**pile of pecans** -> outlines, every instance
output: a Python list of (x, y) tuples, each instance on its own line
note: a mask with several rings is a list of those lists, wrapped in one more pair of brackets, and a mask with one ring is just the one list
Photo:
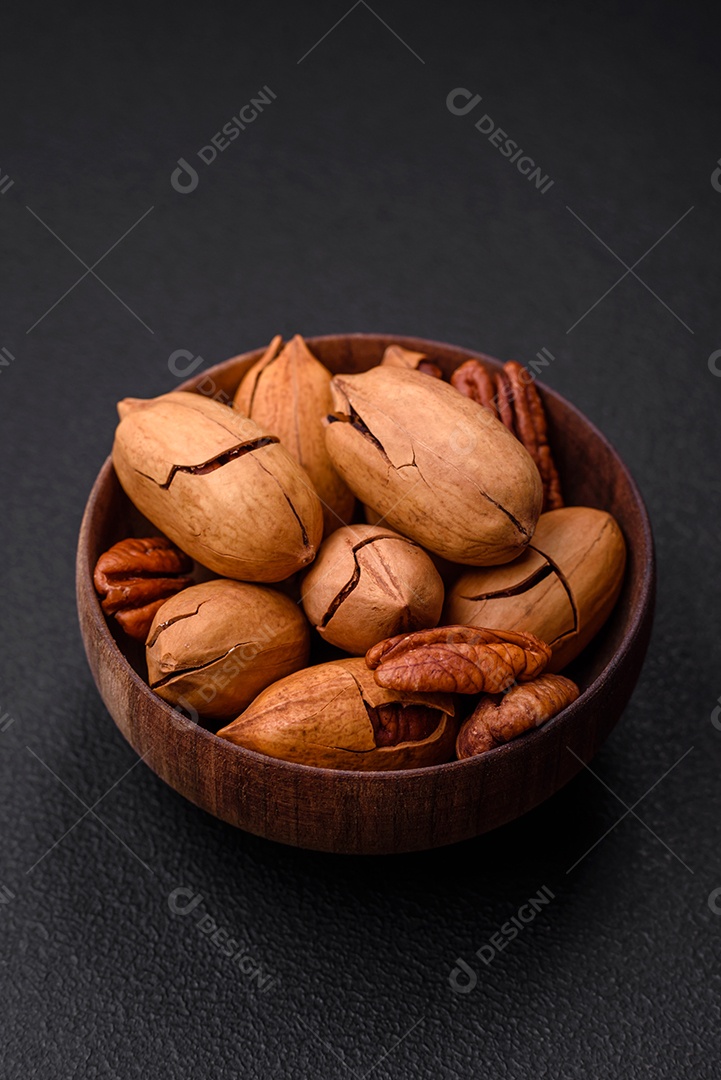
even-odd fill
[[(612, 611), (621, 587), (626, 559), (624, 538), (612, 515), (594, 508), (564, 505), (541, 395), (527, 370), (514, 361), (497, 370), (469, 358), (445, 380), (437, 358), (390, 344), (377, 367), (358, 374), (331, 375), (298, 334), (285, 344), (278, 336), (243, 378), (230, 407), (187, 391), (121, 402), (112, 463), (128, 497), (162, 535), (122, 539), (98, 559), (94, 579), (106, 615), (145, 646), (149, 685), (159, 697), (242, 747), (300, 763), (331, 768), (387, 770), (434, 765), (487, 752), (549, 720), (578, 697), (578, 686), (560, 673), (588, 643)], [(310, 665), (322, 650), (336, 658)]]

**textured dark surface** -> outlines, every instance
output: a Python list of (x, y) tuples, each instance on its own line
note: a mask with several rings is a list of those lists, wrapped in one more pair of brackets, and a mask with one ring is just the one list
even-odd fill
[[(719, 156), (717, 50), (712, 24), (681, 4), (594, 7), (448, 4), (427, 8), (386, 0), (382, 6), (359, 4), (300, 64), (296, 63), (347, 11), (344, 3), (250, 9), (235, 5), (102, 8), (85, 4), (5, 16), (2, 169), (5, 280), (1, 345), (15, 357), (0, 369), (2, 662), (1, 682), (3, 1074), (9, 1077), (436, 1077), (717, 1077), (719, 1069), (721, 903), (719, 674), (718, 477), (721, 338), (718, 320), (721, 196), (711, 181)], [(244, 836), (188, 805), (139, 764), (100, 704), (82, 653), (74, 612), (73, 555), (82, 507), (111, 437), (117, 397), (154, 394), (174, 384), (167, 357), (180, 348), (211, 362), (292, 331), (381, 330), (422, 335), (528, 361), (543, 347), (555, 357), (542, 376), (594, 420), (622, 452), (647, 499), (657, 539), (660, 578), (656, 628), (641, 681), (623, 720), (589, 771), (529, 817), (485, 838), (434, 854), (367, 860), (307, 854)], [(169, 185), (179, 157), (190, 159), (265, 84), (277, 97), (183, 196)], [(485, 110), (555, 182), (543, 195), (473, 125)], [(544, 886), (555, 898), (492, 960), (483, 945)], [(263, 990), (201, 930), (206, 913), (272, 978)], [(31, 329), (86, 270), (33, 215), (37, 215), (91, 267), (152, 205), (154, 209), (95, 267), (108, 289), (90, 273)], [(457, 86), (484, 96), (474, 112), (454, 117), (444, 99)], [(477, 987), (461, 995), (448, 982), (459, 956), (478, 971)], [(204, 898), (187, 916), (173, 913), (167, 898), (181, 885)], [(681, 222), (568, 334), (569, 328), (685, 213)]]

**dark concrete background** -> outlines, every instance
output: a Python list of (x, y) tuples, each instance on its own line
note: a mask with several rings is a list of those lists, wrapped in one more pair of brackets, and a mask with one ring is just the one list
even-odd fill
[[(721, 896), (719, 759), (721, 755), (718, 539), (721, 225), (718, 40), (707, 8), (665, 3), (624, 5), (438, 4), (362, 0), (349, 12), (344, 4), (242, 6), (238, 4), (25, 6), (5, 15), (0, 202), (5, 252), (0, 370), (2, 659), (0, 689), (3, 843), (1, 878), (3, 1074), (9, 1077), (534, 1077), (717, 1077), (719, 1062)], [(183, 348), (210, 364), (282, 334), (354, 330), (422, 334), (528, 362), (543, 347), (555, 356), (544, 377), (599, 425), (624, 456), (647, 499), (658, 547), (660, 585), (655, 633), (641, 681), (620, 725), (592, 766), (544, 807), (491, 836), (441, 852), (390, 859), (337, 858), (285, 849), (232, 830), (190, 806), (135, 760), (99, 701), (84, 659), (74, 611), (73, 554), (85, 498), (111, 442), (116, 398), (171, 389), (168, 357)], [(473, 125), (486, 111), (554, 183), (543, 195)], [(265, 85), (276, 98), (209, 166), (196, 153)], [(556, 898), (487, 965), (473, 955), (544, 885)], [(201, 910), (244, 946), (267, 982), (265, 990), (200, 932)], [(195, 162), (200, 180), (192, 194), (179, 194), (169, 181), (180, 157)], [(477, 968), (477, 988), (462, 996), (448, 982), (459, 956)], [(452, 116), (445, 96), (458, 86), (483, 96), (473, 114)], [(186, 917), (172, 912), (168, 897), (181, 885), (202, 896), (202, 907)]]

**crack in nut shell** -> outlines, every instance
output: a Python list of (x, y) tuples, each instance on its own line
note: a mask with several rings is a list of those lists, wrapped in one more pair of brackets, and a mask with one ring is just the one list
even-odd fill
[(205, 719), (226, 720), (238, 715), (262, 690), (275, 681), (305, 666), (309, 657), (310, 629), (297, 604), (277, 590), (261, 585), (219, 578), (196, 585), (166, 602), (154, 621), (146, 643), (148, 682), (155, 693), (171, 704), (193, 709)]
[(586, 647), (611, 614), (623, 584), (626, 561), (626, 545), (622, 531), (612, 515), (596, 508), (571, 506), (542, 514), (530, 545), (518, 559), (501, 567), (491, 567), (463, 572), (448, 589), (442, 622), (532, 633), (550, 645), (554, 654), (546, 670), (559, 673)]
[(298, 763), (326, 768), (357, 770), (389, 770), (415, 768), (444, 763), (452, 760), (457, 732), (452, 696), (440, 694), (404, 694), (379, 687), (361, 656), (312, 666), (278, 681), (262, 692), (238, 718), (218, 732), (218, 736), (251, 750)]
[(209, 461), (196, 465), (173, 465), (167, 480), (160, 486), (165, 490), (169, 489), (177, 474), (184, 473), (197, 476), (206, 475), (236, 459), (264, 447), (278, 443), (280, 440), (274, 436), (263, 436), (241, 444), (217, 455)]
[(176, 391), (148, 401), (118, 406), (121, 419), (115, 433), (112, 461), (121, 486), (139, 511), (200, 564), (220, 575), (234, 579), (267, 582), (284, 580), (312, 561), (320, 543), (323, 525), (321, 504), (307, 474), (275, 436), (233, 408), (194, 392)]
[(527, 451), (496, 418), (442, 380), (418, 377), (416, 372), (387, 366), (377, 366), (359, 374), (335, 376), (331, 383), (335, 407), (334, 416), (326, 421), (326, 440), (333, 463), (360, 500), (378, 513), (385, 523), (444, 559), (469, 565), (494, 565), (512, 561), (529, 543), (539, 515), (543, 492), (539, 471)]
[(349, 653), (362, 656), (375, 643), (390, 636), (436, 625), (440, 617), (444, 598), (443, 583), (430, 558), (416, 543), (389, 529), (364, 525), (356, 525), (336, 530), (323, 544), (313, 565), (304, 577), (301, 588), (303, 608), (311, 623), (325, 640)]
[(94, 570), (93, 579), (96, 590), (101, 597), (101, 605), (106, 615), (113, 615), (126, 633), (135, 639), (145, 641), (155, 614), (168, 598), (192, 585), (193, 560), (164, 537), (155, 536), (148, 538), (128, 538), (115, 544), (98, 559)]
[(515, 738), (532, 729), (540, 726), (555, 716), (579, 696), (579, 689), (573, 681), (560, 675), (545, 674), (530, 682), (515, 686), (504, 695), (491, 695), (484, 697), (461, 727), (456, 744), (457, 756), (462, 759), (484, 753)]
[(545, 668), (551, 657), (551, 648), (533, 635), (519, 632), (506, 632), (463, 626), (447, 626), (394, 637), (371, 648), (366, 655), (366, 663), (375, 673), (376, 682), (381, 686), (398, 690), (471, 694), (500, 692), (516, 681), (526, 681), (536, 678)]

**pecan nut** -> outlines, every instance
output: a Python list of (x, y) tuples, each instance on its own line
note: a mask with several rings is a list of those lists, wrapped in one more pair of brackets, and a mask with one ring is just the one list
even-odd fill
[(496, 376), (497, 398), (497, 405), (500, 419), (506, 427), (514, 436), (518, 437), (514, 420), (514, 412), (513, 408), (514, 402), (512, 389), (509, 378), (505, 370), (498, 372)]
[(102, 598), (101, 605), (106, 615), (114, 615), (120, 625), (129, 636), (145, 642), (155, 613), (167, 599), (192, 584), (193, 561), (166, 538), (157, 536), (148, 538), (129, 538), (116, 543), (98, 559), (94, 572), (94, 586)]
[(545, 410), (540, 394), (526, 368), (515, 361), (509, 361), (495, 374), (490, 373), (479, 360), (470, 359), (458, 367), (451, 377), (451, 384), (461, 393), (489, 409), (523, 444), (533, 459), (539, 471), (543, 487), (543, 512), (564, 507), (559, 475), (553, 457), (548, 437), (548, 428)]
[(234, 408), (196, 392), (175, 391), (144, 402), (121, 402), (118, 409), (121, 418), (115, 434), (111, 458), (120, 484), (134, 505), (156, 528), (205, 567), (219, 575), (240, 580), (270, 582), (283, 580), (312, 562), (322, 538), (323, 522), (321, 503), (304, 469), (281, 444), (279, 439)]
[(302, 668), (309, 662), (310, 629), (298, 605), (289, 597), (270, 587), (226, 579), (214, 579), (193, 586), (166, 601), (154, 619), (146, 641), (146, 656), (149, 684), (156, 694), (171, 705), (193, 710), (205, 719), (228, 720), (237, 716), (270, 684)]
[(378, 686), (363, 659), (359, 657), (333, 661), (306, 668), (277, 681), (259, 694), (239, 717), (217, 733), (219, 737), (254, 751), (306, 765), (351, 770), (395, 770), (442, 764), (451, 760), (457, 732), (453, 699), (443, 694), (404, 694)]
[(460, 574), (448, 591), (443, 617), (445, 623), (527, 631), (534, 634), (551, 646), (554, 655), (546, 670), (560, 672), (588, 645), (612, 612), (622, 587), (627, 555), (623, 533), (613, 515), (597, 508), (574, 506), (563, 508), (541, 515), (530, 545), (519, 558), (501, 567), (480, 568)]
[(366, 525), (354, 525), (337, 530), (325, 540), (314, 563), (302, 582), (302, 600), (305, 614), (323, 639), (354, 655), (362, 655), (378, 641), (397, 634), (436, 625), (440, 619), (444, 596), (443, 582), (428, 554), (415, 543), (388, 529)]
[(428, 705), (412, 704), (404, 706), (396, 701), (373, 707), (366, 704), (366, 710), (373, 729), (374, 739), (377, 747), (395, 746), (407, 742), (419, 742), (429, 739), (438, 726), (438, 710)]
[(457, 390), (478, 403), (489, 409), (494, 417), (498, 419), (497, 399), (494, 379), (482, 363), (474, 359), (469, 359), (460, 365), (451, 375), (450, 382)]
[(444, 559), (469, 565), (494, 565), (511, 561), (529, 544), (538, 519), (543, 495), (540, 473), (527, 451), (498, 420), (443, 381), (385, 364), (357, 374), (336, 374), (331, 383), (336, 411), (326, 418), (326, 442), (334, 466), (357, 497), (376, 512), (387, 525)]
[(280, 336), (274, 337), (263, 356), (246, 372), (235, 395), (234, 407), (262, 428), (280, 439), (281, 444), (307, 473), (323, 505), (324, 533), (328, 535), (352, 519), (356, 499), (333, 468), (326, 449), (322, 417), (332, 409), (331, 373), (312, 353), (301, 336), (296, 334), (285, 344)]
[(487, 752), (546, 722), (579, 697), (579, 689), (573, 681), (561, 675), (545, 674), (528, 683), (516, 685), (504, 695), (488, 695), (480, 701), (473, 712), (462, 725), (457, 738), (456, 749), (458, 758), (462, 759)]
[(509, 361), (503, 366), (511, 387), (516, 434), (526, 447), (536, 463), (542, 478), (544, 494), (544, 511), (558, 509), (564, 506), (559, 475), (549, 446), (547, 421), (544, 406), (537, 388), (525, 368), (516, 361)]
[(389, 638), (372, 647), (366, 655), (366, 663), (375, 673), (376, 682), (381, 686), (401, 691), (437, 692), (469, 694), (501, 692), (515, 681), (524, 682), (536, 678), (545, 668), (551, 657), (551, 649), (532, 634), (452, 625)]

